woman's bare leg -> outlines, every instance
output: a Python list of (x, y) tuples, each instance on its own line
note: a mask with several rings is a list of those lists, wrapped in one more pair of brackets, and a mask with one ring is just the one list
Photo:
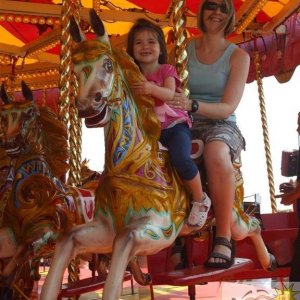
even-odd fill
[[(217, 141), (207, 143), (204, 150), (204, 158), (208, 181), (208, 185), (211, 199), (213, 204), (216, 223), (216, 237), (226, 237), (230, 242), (231, 236), (232, 209), (235, 195), (235, 181), (233, 165), (231, 160), (229, 147), (224, 142)], [(221, 245), (216, 245), (213, 251), (223, 254), (229, 257), (231, 256), (231, 251), (228, 247)], [(218, 263), (225, 262), (225, 260), (218, 258), (210, 258), (208, 262), (214, 262)]]

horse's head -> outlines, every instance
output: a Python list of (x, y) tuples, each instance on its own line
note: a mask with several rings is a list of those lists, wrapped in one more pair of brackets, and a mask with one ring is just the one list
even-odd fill
[(102, 22), (94, 10), (90, 10), (90, 22), (93, 29), (97, 36), (95, 40), (84, 40), (83, 34), (73, 18), (70, 21), (70, 33), (77, 44), (73, 51), (72, 59), (75, 66), (74, 69), (77, 75), (79, 82), (79, 93), (77, 99), (77, 107), (79, 116), (85, 118), (86, 127), (95, 127), (103, 126), (109, 122), (111, 122), (105, 135), (106, 139), (106, 152), (113, 156), (111, 160), (107, 155), (105, 163), (106, 167), (111, 163), (115, 166), (119, 164), (126, 157), (136, 157), (129, 154), (143, 145), (149, 144), (146, 148), (152, 150), (144, 152), (148, 154), (157, 149), (157, 139), (160, 134), (160, 124), (153, 109), (154, 103), (153, 98), (149, 95), (133, 95), (130, 90), (130, 86), (135, 82), (143, 81), (144, 77), (138, 67), (133, 60), (124, 50), (111, 47), (109, 39), (106, 33)]
[(5, 105), (0, 107), (0, 147), (6, 150), (7, 154), (12, 157), (18, 156), (20, 152), (25, 150), (28, 144), (28, 140), (30, 137), (29, 130), (35, 127), (36, 116), (38, 112), (36, 105), (33, 100), (33, 96), (31, 91), (27, 85), (22, 81), (22, 90), (25, 101), (21, 102), (12, 102), (7, 94), (3, 84), (1, 85), (1, 89), (0, 96)]
[(79, 82), (79, 93), (77, 99), (77, 107), (79, 116), (86, 119), (86, 123), (87, 127), (95, 127), (105, 125), (109, 118), (109, 108), (118, 98), (119, 89), (115, 87), (116, 66), (113, 58), (109, 39), (105, 31), (104, 25), (94, 10), (90, 10), (90, 19), (91, 25), (98, 38), (94, 40), (85, 40), (84, 36), (74, 19), (75, 18), (71, 18), (70, 28), (70, 32), (74, 40), (78, 43), (73, 51), (72, 58), (75, 67), (74, 69), (77, 75)]

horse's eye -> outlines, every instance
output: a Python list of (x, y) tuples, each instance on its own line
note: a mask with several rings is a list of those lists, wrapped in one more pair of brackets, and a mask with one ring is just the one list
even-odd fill
[(97, 92), (95, 96), (95, 100), (96, 102), (100, 102), (102, 99), (102, 94), (99, 92)]
[(109, 59), (105, 59), (104, 62), (103, 66), (104, 66), (105, 71), (108, 73), (112, 73), (113, 71), (113, 65), (111, 60)]

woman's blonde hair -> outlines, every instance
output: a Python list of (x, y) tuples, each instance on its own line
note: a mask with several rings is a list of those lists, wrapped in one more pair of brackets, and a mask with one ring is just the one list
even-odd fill
[[(235, 11), (234, 6), (232, 0), (224, 0), (224, 2), (226, 5), (228, 10), (227, 19), (227, 23), (224, 29), (224, 35), (225, 37), (229, 35), (234, 31), (235, 21)], [(209, 1), (211, 0), (206, 0), (204, 1), (203, 1), (199, 8), (197, 19), (197, 25), (200, 30), (205, 33), (206, 31), (206, 27), (204, 23), (203, 16), (205, 8), (204, 3)]]

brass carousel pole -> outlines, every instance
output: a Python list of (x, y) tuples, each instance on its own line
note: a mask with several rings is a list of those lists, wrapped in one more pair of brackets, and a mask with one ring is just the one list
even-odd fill
[(269, 136), (267, 122), (266, 110), (264, 96), (262, 79), (261, 70), (261, 63), (260, 56), (258, 51), (255, 51), (255, 60), (256, 78), (258, 87), (259, 99), (261, 117), (263, 133), (266, 159), (267, 169), (269, 184), (269, 189), (271, 204), (271, 208), (273, 213), (277, 213), (277, 207), (275, 195), (274, 181), (272, 164), (271, 153), (270, 149)]
[[(61, 27), (62, 32), (61, 37), (60, 78), (59, 116), (62, 121), (69, 126), (69, 146), (71, 150), (70, 154), (69, 163), (70, 164), (69, 177), (68, 181), (70, 185), (75, 185), (80, 183), (81, 150), (81, 122), (80, 124), (75, 104), (75, 99), (78, 88), (78, 85), (73, 70), (72, 71), (71, 54), (72, 40), (69, 31), (69, 21), (71, 16), (74, 15), (79, 21), (79, 15), (80, 1), (78, 0), (71, 1), (63, 0), (62, 2), (61, 17)], [(69, 263), (68, 270), (69, 276), (68, 278), (69, 282), (73, 282), (79, 279), (79, 259), (76, 258)]]
[(12, 69), (11, 74), (8, 78), (6, 82), (6, 90), (8, 95), (12, 102), (15, 98), (15, 87), (16, 75), (15, 71), (16, 65), (18, 59), (16, 57), (12, 57), (11, 60)]
[(62, 4), (62, 18), (61, 23), (62, 28), (61, 43), (60, 84), (59, 113), (60, 119), (69, 126), (69, 145), (71, 150), (69, 164), (70, 162), (70, 167), (68, 183), (72, 185), (76, 185), (80, 183), (81, 150), (81, 123), (79, 120), (75, 104), (75, 99), (78, 89), (78, 85), (73, 70), (72, 71), (71, 54), (72, 40), (69, 31), (69, 24), (70, 16), (73, 15), (79, 20), (79, 12), (80, 4), (79, 0), (70, 1), (64, 0)]
[(182, 88), (187, 96), (189, 96), (189, 91), (187, 87), (188, 76), (188, 72), (186, 67), (187, 65), (187, 53), (186, 49), (187, 39), (186, 25), (185, 4), (185, 0), (172, 0), (173, 16), (174, 37), (175, 41), (175, 54), (176, 68), (177, 72), (180, 77), (182, 84)]
[(93, 8), (96, 12), (99, 16), (100, 10), (100, 0), (93, 0)]

